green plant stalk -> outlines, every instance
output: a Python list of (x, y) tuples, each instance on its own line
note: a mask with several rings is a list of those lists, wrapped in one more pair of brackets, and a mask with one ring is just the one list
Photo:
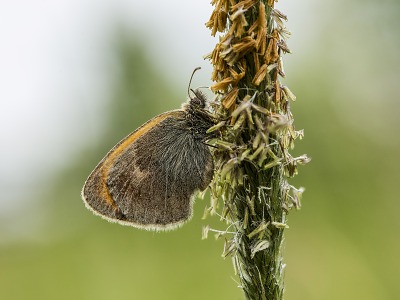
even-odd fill
[(297, 174), (297, 165), (306, 163), (310, 160), (305, 155), (299, 158), (293, 158), (289, 153), (289, 149), (293, 148), (295, 139), (303, 135), (302, 131), (296, 131), (293, 124), (293, 117), (290, 111), (290, 101), (296, 99), (288, 87), (281, 85), (279, 77), (285, 77), (281, 55), (290, 51), (287, 47), (285, 41), (289, 34), (283, 24), (287, 17), (274, 8), (274, 1), (237, 0), (213, 0), (214, 10), (206, 26), (211, 29), (214, 36), (218, 31), (223, 33), (218, 44), (209, 56), (214, 68), (212, 79), (216, 82), (211, 89), (218, 94), (217, 103), (214, 107), (216, 114), (226, 125), (220, 128), (220, 140), (216, 142), (214, 152), (216, 173), (212, 188), (212, 202), (208, 211), (215, 214), (218, 210), (219, 199), (223, 199), (223, 208), (219, 216), (229, 224), (227, 230), (217, 234), (226, 237), (224, 256), (232, 255), (235, 269), (240, 279), (242, 288), (247, 299), (263, 299), (274, 300), (283, 299), (284, 284), (283, 277), (284, 264), (282, 254), (283, 234), (286, 227), (286, 215), (292, 207), (299, 208), (302, 188), (297, 189), (287, 183), (287, 178)]

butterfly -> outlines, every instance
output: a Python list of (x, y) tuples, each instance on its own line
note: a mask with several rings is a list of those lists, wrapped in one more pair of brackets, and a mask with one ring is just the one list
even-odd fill
[[(179, 109), (166, 112), (154, 117), (131, 133), (112, 148), (99, 163), (89, 176), (84, 185), (82, 192), (82, 197), (87, 208), (97, 215), (109, 221), (130, 226), (152, 230), (167, 230), (177, 228), (191, 218), (194, 198), (197, 191), (204, 191), (212, 180), (214, 171), (213, 157), (206, 142), (212, 135), (206, 131), (215, 124), (215, 119), (206, 108), (207, 100), (205, 95), (200, 91), (191, 89), (189, 84), (188, 92), (189, 100)], [(195, 72), (197, 67), (193, 72), (190, 82)]]

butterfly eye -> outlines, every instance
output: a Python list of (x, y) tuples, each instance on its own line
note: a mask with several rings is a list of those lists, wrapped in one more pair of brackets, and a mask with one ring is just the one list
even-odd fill
[(190, 101), (192, 106), (197, 107), (202, 107), (203, 105), (202, 101), (199, 98), (195, 97), (190, 100), (192, 101)]

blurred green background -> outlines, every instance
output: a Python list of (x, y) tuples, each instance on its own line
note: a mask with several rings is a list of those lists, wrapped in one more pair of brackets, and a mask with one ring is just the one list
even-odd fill
[[(301, 211), (290, 213), (285, 245), (286, 277), (286, 299), (355, 299), (372, 300), (397, 299), (400, 292), (398, 281), (400, 277), (400, 217), (400, 200), (398, 187), (400, 182), (399, 89), (400, 4), (396, 1), (324, 1), (303, 1), (301, 7), (283, 3), (279, 8), (289, 16), (289, 29), (295, 34), (288, 44), (294, 54), (286, 57), (286, 83), (299, 99), (292, 106), (297, 129), (305, 128), (305, 140), (297, 142), (294, 154), (306, 153), (314, 159), (308, 166), (300, 168), (300, 175), (290, 181), (293, 185), (306, 187)], [(225, 228), (215, 216), (200, 220), (208, 198), (196, 201), (193, 220), (177, 231), (165, 233), (153, 233), (108, 223), (86, 210), (80, 198), (80, 191), (86, 178), (97, 163), (114, 144), (145, 121), (161, 112), (178, 107), (185, 97), (186, 85), (191, 71), (195, 66), (204, 64), (200, 56), (180, 73), (186, 75), (178, 84), (173, 78), (180, 66), (177, 60), (174, 68), (166, 69), (157, 62), (170, 59), (160, 48), (156, 58), (145, 31), (138, 32), (120, 24), (105, 33), (111, 42), (112, 62), (106, 103), (83, 103), (84, 110), (102, 111), (89, 121), (101, 128), (101, 134), (92, 138), (83, 132), (87, 126), (85, 118), (71, 119), (77, 128), (72, 134), (85, 136), (81, 143), (74, 145), (75, 153), (64, 159), (65, 163), (51, 172), (35, 171), (35, 176), (44, 179), (28, 192), (18, 208), (0, 216), (0, 299), (242, 299), (230, 260), (221, 258), (224, 241), (212, 239), (201, 240), (201, 227), (208, 224), (215, 228)], [(29, 146), (25, 151), (51, 151), (51, 144)], [(181, 52), (191, 51), (190, 45), (195, 36), (182, 35), (188, 44)], [(203, 24), (209, 16), (202, 15), (204, 22), (190, 25), (208, 33)], [(16, 189), (24, 190), (31, 183), (23, 182)]]

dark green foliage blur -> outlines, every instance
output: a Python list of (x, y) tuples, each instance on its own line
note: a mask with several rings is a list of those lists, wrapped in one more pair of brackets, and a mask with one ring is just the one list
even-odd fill
[[(297, 129), (305, 128), (305, 140), (297, 142), (294, 153), (300, 155), (306, 152), (313, 160), (309, 165), (300, 168), (300, 174), (291, 181), (295, 186), (306, 186), (301, 211), (290, 211), (285, 245), (286, 277), (286, 299), (329, 300), (359, 299), (368, 300), (390, 300), (399, 298), (400, 288), (397, 282), (400, 277), (400, 234), (399, 160), (400, 148), (399, 128), (398, 75), (399, 57), (390, 46), (399, 45), (399, 36), (385, 30), (390, 28), (394, 13), (389, 9), (388, 24), (366, 25), (368, 30), (354, 39), (344, 40), (350, 24), (337, 25), (334, 18), (321, 29), (320, 48), (302, 56), (302, 60), (286, 68), (287, 84), (299, 99), (291, 104)], [(207, 240), (201, 240), (201, 227), (208, 224), (215, 228), (225, 228), (216, 216), (201, 220), (208, 198), (196, 201), (193, 219), (181, 229), (166, 233), (153, 233), (109, 223), (87, 211), (80, 197), (80, 191), (87, 176), (109, 149), (122, 138), (151, 117), (166, 110), (179, 107), (185, 92), (167, 84), (150, 60), (141, 44), (122, 34), (116, 41), (120, 70), (106, 113), (103, 117), (106, 129), (100, 143), (86, 142), (80, 156), (68, 158), (71, 166), (49, 181), (49, 188), (35, 202), (43, 215), (43, 230), (34, 238), (8, 244), (0, 244), (0, 299), (175, 299), (243, 299), (236, 282), (230, 259), (222, 259), (223, 240), (214, 241), (212, 234)], [(369, 48), (356, 51), (349, 42), (360, 43), (374, 35)], [(333, 28), (336, 33), (328, 36), (323, 33)], [(290, 59), (290, 63), (300, 59), (295, 53)], [(343, 19), (350, 21), (356, 15), (350, 15)], [(380, 52), (387, 45), (385, 55)], [(386, 16), (383, 10), (379, 16)]]

